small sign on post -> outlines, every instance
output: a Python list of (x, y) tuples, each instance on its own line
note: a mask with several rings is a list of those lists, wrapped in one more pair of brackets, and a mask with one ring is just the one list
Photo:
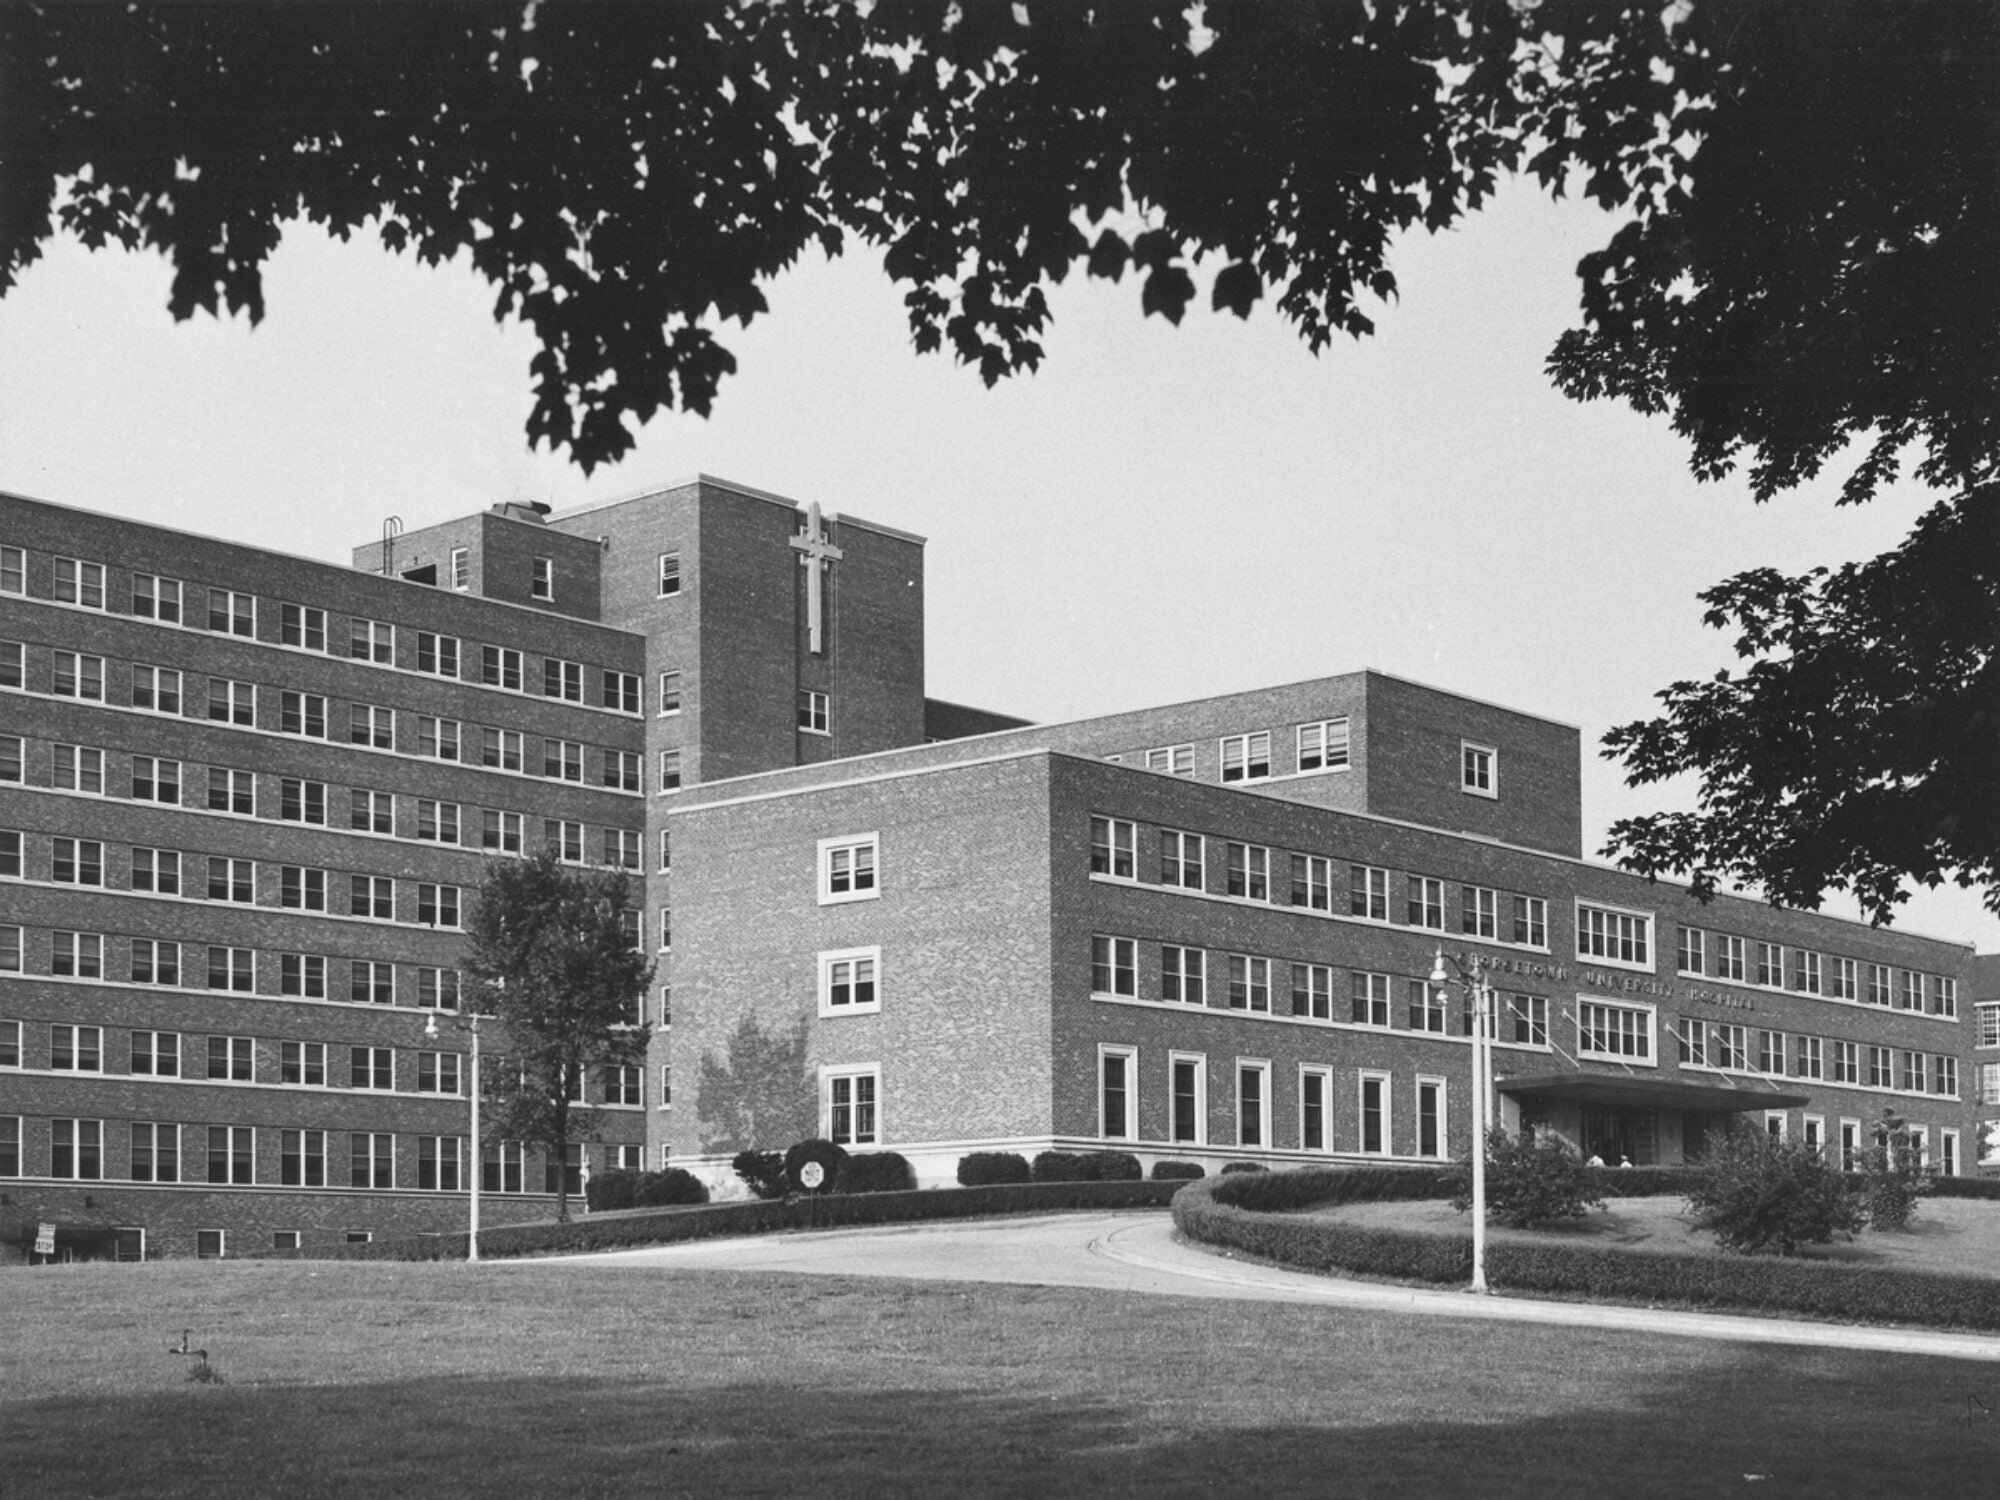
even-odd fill
[(53, 1256), (55, 1252), (55, 1225), (48, 1223), (40, 1223), (38, 1227), (33, 1254)]
[(809, 1190), (818, 1191), (825, 1179), (824, 1169), (819, 1162), (807, 1162), (800, 1168), (799, 1177), (801, 1184)]

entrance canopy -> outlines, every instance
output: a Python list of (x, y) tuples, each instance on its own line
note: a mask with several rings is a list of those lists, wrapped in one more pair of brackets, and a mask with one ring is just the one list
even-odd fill
[(1684, 1079), (1571, 1071), (1549, 1074), (1495, 1078), (1495, 1088), (1508, 1095), (1534, 1095), (1570, 1099), (1589, 1104), (1628, 1106), (1650, 1106), (1698, 1112), (1741, 1112), (1802, 1107), (1810, 1102), (1810, 1095), (1761, 1086), (1737, 1086), (1702, 1083)]

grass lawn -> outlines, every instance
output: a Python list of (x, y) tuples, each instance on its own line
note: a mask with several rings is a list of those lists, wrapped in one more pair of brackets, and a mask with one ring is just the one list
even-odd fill
[[(1802, 1257), (1869, 1267), (2000, 1277), (2000, 1203), (1967, 1199), (1928, 1199), (1922, 1202), (1905, 1232), (1864, 1232), (1852, 1240), (1803, 1248)], [(1491, 1225), (1488, 1232), (1495, 1240), (1561, 1237), (1586, 1244), (1722, 1255), (1712, 1234), (1696, 1230), (1687, 1218), (1684, 1198), (1610, 1199), (1607, 1211), (1590, 1213), (1587, 1218), (1531, 1231)], [(1348, 1204), (1321, 1211), (1354, 1222), (1462, 1235), (1470, 1233), (1470, 1218), (1440, 1200)]]
[[(2000, 1368), (1924, 1358), (1751, 1346), (1293, 1306), (1050, 1288), (534, 1265), (164, 1263), (0, 1274), (0, 1496), (14, 1500), (77, 1496), (841, 1496), (1124, 1495), (1555, 1496), (1947, 1496), (1991, 1494), (2000, 1468), (2000, 1416), (1966, 1419), (1968, 1392), (2000, 1406)], [(167, 1348), (189, 1326), (227, 1383), (195, 1384)]]

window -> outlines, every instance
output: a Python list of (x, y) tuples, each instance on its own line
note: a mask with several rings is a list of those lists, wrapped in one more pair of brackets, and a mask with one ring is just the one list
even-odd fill
[(524, 1191), (523, 1170), (523, 1146), (517, 1142), (500, 1142), (488, 1141), (483, 1149), (482, 1176), (482, 1191), (519, 1193)]
[(226, 1239), (227, 1231), (222, 1229), (197, 1229), (197, 1258), (203, 1260), (223, 1259), (226, 1254)]
[(1387, 870), (1354, 864), (1350, 869), (1350, 915), (1386, 922), (1387, 914), (1389, 877)]
[(1444, 927), (1444, 887), (1442, 881), (1414, 875), (1407, 877), (1407, 925), (1441, 931)]
[(1782, 949), (1776, 945), (1760, 941), (1754, 944), (1755, 966), (1755, 983), (1761, 986), (1782, 987), (1783, 979)]
[(610, 1065), (602, 1069), (600, 1081), (605, 1105), (611, 1106), (642, 1107), (642, 1069), (636, 1065)]
[(1194, 776), (1194, 748), (1192, 743), (1149, 749), (1145, 755), (1145, 765), (1147, 769), (1185, 777)]
[(176, 1125), (151, 1122), (132, 1122), (129, 1129), (130, 1149), (130, 1180), (142, 1182), (175, 1182), (179, 1180), (179, 1131)]
[(666, 792), (679, 789), (682, 784), (682, 752), (678, 750), (660, 751), (659, 760), (659, 791)]
[(1364, 1072), (1359, 1075), (1359, 1124), (1360, 1150), (1363, 1154), (1386, 1155), (1390, 1153), (1389, 1120), (1391, 1081), (1386, 1073)]
[(1405, 980), (1409, 1029), (1415, 1031), (1442, 1034), (1447, 1031), (1447, 1019), (1445, 994), (1441, 988), (1434, 988), (1427, 979), (1413, 978)]
[(1498, 893), (1494, 890), (1472, 886), (1461, 886), (1461, 932), (1466, 935), (1490, 939), (1496, 938), (1498, 933)]
[(103, 1124), (102, 1120), (56, 1119), (51, 1121), (50, 1174), (53, 1178), (75, 1180), (101, 1180), (103, 1176)]
[(385, 1047), (355, 1046), (349, 1048), (350, 1056), (349, 1087), (359, 1090), (391, 1090), (394, 1086), (393, 1049)]
[(1792, 1038), (1791, 1047), (1792, 1072), (1794, 1076), (1811, 1079), (1820, 1079), (1824, 1078), (1823, 1042), (1820, 1037), (1808, 1035), (1797, 1035)]
[(1325, 965), (1293, 963), (1291, 967), (1291, 1012), (1294, 1016), (1320, 1020), (1331, 1020), (1331, 968)]
[(182, 616), (183, 584), (178, 580), (135, 572), (132, 576), (132, 615), (168, 623), (180, 623)]
[(522, 754), (523, 738), (520, 732), (482, 727), (479, 732), (481, 764), (486, 767), (517, 772), (522, 771), (523, 759)]
[(1331, 911), (1331, 862), (1322, 857), (1293, 854), (1291, 858), (1291, 902), (1293, 906), (1322, 911)]
[(1228, 1008), (1269, 1014), (1271, 1006), (1270, 981), (1270, 961), (1264, 958), (1233, 954), (1228, 957)]
[(180, 945), (176, 942), (136, 938), (131, 941), (130, 958), (130, 976), (133, 983), (178, 987), (181, 982)]
[(284, 1185), (318, 1187), (326, 1185), (326, 1133), (322, 1130), (285, 1129), (280, 1131), (280, 1183)]
[(1603, 907), (1577, 902), (1577, 935), (1578, 955), (1626, 967), (1650, 968), (1651, 916)]
[(1203, 841), (1200, 835), (1164, 829), (1161, 834), (1160, 881), (1163, 885), (1199, 890), (1204, 888)]
[(482, 811), (482, 848), (517, 854), (522, 850), (522, 818), (521, 814), (488, 809)]
[(253, 1080), (254, 1054), (252, 1040), (246, 1037), (210, 1036), (207, 1040), (207, 1062), (206, 1077), (211, 1080), (249, 1082)]
[(849, 1147), (878, 1144), (879, 1135), (878, 1122), (879, 1071), (875, 1066), (862, 1069), (827, 1070), (823, 1072), (823, 1104), (825, 1137), (835, 1144)]
[(1229, 841), (1225, 846), (1226, 894), (1258, 901), (1269, 901), (1269, 849)]
[[(658, 947), (663, 951), (669, 950), (672, 945), (671, 935), (672, 931), (671, 916), (671, 908), (666, 906), (659, 907), (658, 934)], [(637, 936), (635, 933), (633, 946), (638, 946)]]
[(433, 1009), (457, 1010), (460, 1002), (461, 976), (458, 969), (426, 966), (417, 968), (418, 988), (418, 1007)]
[(1091, 820), (1091, 873), (1129, 879), (1134, 877), (1135, 865), (1136, 825), (1124, 820), (1094, 816)]
[(327, 1080), (325, 1043), (286, 1041), (280, 1045), (280, 1082), (286, 1085), (324, 1087)]
[(1656, 1014), (1652, 1009), (1609, 1004), (1601, 1001), (1579, 1000), (1578, 1055), (1625, 1061), (1630, 1060), (1649, 1061), (1653, 1055), (1653, 1029)]
[(1714, 977), (1740, 982), (1744, 980), (1746, 972), (1745, 942), (1742, 938), (1725, 934), (1716, 936)]
[(58, 930), (52, 934), (51, 973), (57, 977), (102, 978), (103, 936), (99, 934)]
[(637, 830), (607, 828), (602, 829), (602, 863), (613, 867), (636, 870), (641, 867), (640, 849), (641, 833)]
[(638, 714), (641, 710), (641, 688), (639, 675), (606, 669), (602, 672), (601, 689), (601, 707), (629, 714)]
[(0, 1117), (0, 1177), (17, 1177), (22, 1175), (21, 1148), (21, 1116)]
[(0, 641), (0, 687), (19, 689), (25, 688), (25, 647), (21, 642)]
[(350, 876), (350, 915), (382, 920), (394, 920), (393, 878), (355, 874)]
[(1926, 1091), (1927, 1063), (1926, 1055), (1918, 1052), (1906, 1050), (1901, 1052), (1901, 1091), (1913, 1093), (1922, 1093)]
[[(423, 757), (455, 762), (461, 758), (461, 724), (457, 720), (419, 715), (417, 719), (418, 741), (418, 754)], [(580, 779), (580, 765), (578, 776), (571, 779)]]
[(1204, 950), (1164, 944), (1161, 949), (1162, 961), (1162, 1001), (1200, 1006), (1205, 1005), (1205, 954)]
[(879, 948), (821, 952), (818, 959), (819, 983), (819, 1014), (826, 1016), (879, 1011), (880, 999), (878, 984)]
[(1093, 994), (1131, 997), (1136, 995), (1136, 945), (1133, 939), (1097, 935), (1092, 938), (1091, 988)]
[(1461, 743), (1461, 790), (1469, 794), (1490, 798), (1497, 797), (1497, 751), (1492, 747), (1466, 741)]
[(175, 805), (180, 802), (181, 766), (178, 761), (134, 755), (132, 763), (131, 794), (134, 799), (152, 801)]
[(92, 701), (104, 702), (105, 662), (103, 657), (62, 650), (52, 651), (53, 672), (52, 691), (54, 695)]
[(350, 829), (381, 834), (392, 834), (394, 825), (394, 800), (392, 794), (361, 789), (350, 789)]
[(387, 1133), (357, 1133), (350, 1133), (350, 1186), (358, 1188), (390, 1189), (394, 1187), (394, 1159), (393, 1136)]
[(104, 583), (105, 571), (104, 564), (60, 557), (54, 558), (54, 596), (57, 601), (99, 610), (105, 607)]
[(1514, 943), (1541, 948), (1547, 948), (1547, 908), (1545, 899), (1534, 897), (1517, 895), (1512, 898)]
[(280, 870), (280, 907), (290, 909), (323, 912), (327, 911), (327, 872), (318, 868), (283, 866)]
[(2000, 1047), (2000, 1003), (1982, 1003), (1976, 1007), (1977, 1036), (1976, 1045), (1980, 1047)]
[(657, 713), (661, 716), (668, 716), (680, 713), (682, 708), (682, 674), (678, 669), (659, 673)]
[(484, 685), (519, 691), (523, 688), (523, 656), (519, 650), (483, 644), (480, 649), (481, 657), (480, 680)]
[(213, 766), (208, 769), (208, 790), (207, 805), (210, 810), (248, 816), (254, 813), (253, 787), (253, 773)]
[(1960, 1131), (1948, 1128), (1940, 1130), (1940, 1174), (1947, 1177), (1954, 1177), (1960, 1175)]
[(1924, 1011), (1924, 991), (1923, 976), (1915, 971), (1900, 968), (1896, 973), (1896, 1009), (1919, 1012)]
[(1892, 1052), (1887, 1048), (1870, 1045), (1864, 1048), (1866, 1061), (1865, 1082), (1868, 1087), (1890, 1089), (1894, 1084)]
[(639, 753), (606, 749), (603, 754), (601, 784), (608, 788), (632, 792), (641, 792), (641, 758)]
[(456, 929), (460, 926), (461, 908), (461, 888), (454, 885), (424, 883), (418, 883), (418, 922), (423, 925)]
[(105, 792), (104, 771), (104, 752), (98, 748), (59, 744), (53, 747), (53, 783), (57, 788), (101, 795)]
[(583, 859), (584, 839), (584, 825), (578, 822), (550, 819), (545, 819), (543, 841), (546, 846), (555, 850), (559, 860), (570, 863), (581, 863)]
[[(0, 782), (19, 783), (24, 782), (24, 740), (18, 735), (0, 735)], [(135, 789), (134, 796), (139, 795)]]
[(1706, 974), (1706, 933), (1701, 929), (1680, 924), (1677, 929), (1676, 969), (1678, 973), (1685, 975), (1702, 976)]
[(583, 702), (583, 668), (579, 663), (549, 658), (544, 660), (543, 694), (547, 697), (578, 703)]
[(1548, 1043), (1548, 997), (1516, 994), (1503, 997), (1504, 1013), (1512, 1017), (1513, 1041), (1519, 1045), (1546, 1047)]
[(1348, 768), (1350, 756), (1350, 722), (1346, 717), (1298, 726), (1297, 734), (1298, 769), (1301, 773)]
[(282, 644), (316, 652), (324, 652), (327, 647), (326, 613), (321, 609), (304, 607), (289, 603), (280, 603), (280, 640)]
[(1822, 955), (1812, 950), (1794, 949), (1792, 957), (1792, 975), (1791, 988), (1814, 996), (1822, 993), (1823, 983)]
[(1887, 1007), (1890, 1002), (1890, 970), (1886, 965), (1870, 964), (1866, 967), (1868, 983), (1864, 1003), (1872, 1005)]
[(394, 628), (386, 623), (356, 617), (349, 620), (349, 644), (348, 655), (350, 659), (386, 665), (394, 664)]
[(131, 706), (136, 709), (176, 716), (181, 713), (181, 673), (176, 670), (135, 663), (131, 670)]
[(58, 1023), (51, 1026), (50, 1066), (53, 1070), (98, 1073), (103, 1072), (102, 1028)]
[(418, 1136), (418, 1173), (417, 1186), (419, 1190), (457, 1191), (460, 1186), (462, 1139), (454, 1136)]
[(1299, 1142), (1301, 1149), (1312, 1151), (1330, 1151), (1332, 1147), (1330, 1124), (1332, 1113), (1332, 1071), (1327, 1067), (1302, 1065), (1300, 1071)]
[(211, 721), (247, 727), (255, 727), (255, 685), (218, 677), (210, 677), (208, 684), (207, 718)]
[(1833, 1043), (1833, 1082), (1853, 1085), (1859, 1083), (1859, 1048), (1857, 1043), (1837, 1040)]
[(1206, 1142), (1206, 1075), (1205, 1058), (1198, 1054), (1169, 1054), (1170, 1086), (1170, 1136), (1175, 1143), (1202, 1144)]
[(1956, 1017), (1958, 1013), (1957, 982), (1955, 978), (1934, 975), (1931, 980), (1932, 1008), (1933, 1013), (1945, 1017)]
[(1136, 1076), (1138, 1061), (1137, 1049), (1126, 1046), (1099, 1045), (1098, 1050), (1100, 1135), (1106, 1139), (1129, 1140), (1137, 1136), (1137, 1097)]
[(52, 876), (55, 882), (100, 887), (104, 884), (104, 845), (98, 841), (58, 837), (52, 840), (53, 850)]
[(313, 999), (327, 999), (327, 961), (323, 956), (292, 953), (280, 955), (280, 994), (291, 997)]
[(543, 601), (553, 601), (553, 560), (546, 557), (536, 557), (531, 559), (530, 595), (532, 599)]
[(1950, 1055), (1937, 1055), (1932, 1058), (1932, 1092), (1942, 1095), (1956, 1096), (1958, 1092), (1957, 1059)]
[(680, 594), (682, 586), (681, 558), (678, 552), (668, 552), (658, 555), (658, 597), (667, 597)]
[(461, 643), (459, 638), (420, 630), (416, 635), (416, 671), (456, 680), (460, 674)]
[(448, 570), (451, 588), (455, 591), (468, 591), (470, 587), (470, 568), (469, 547), (453, 547), (448, 552)]
[(1270, 736), (1268, 732), (1259, 732), (1222, 738), (1220, 745), (1221, 779), (1223, 783), (1242, 782), (1266, 779), (1270, 776)]
[(1382, 1027), (1390, 1026), (1390, 977), (1383, 974), (1356, 972), (1351, 975), (1351, 1018), (1354, 1023)]
[(254, 1183), (254, 1129), (250, 1127), (210, 1126), (207, 1131), (207, 1181), (212, 1184), (248, 1185)]
[(161, 894), (178, 894), (180, 889), (180, 855), (176, 852), (134, 846), (131, 851), (131, 865), (130, 888), (135, 891), (149, 891)]
[(1271, 1144), (1270, 1135), (1269, 1062), (1238, 1059), (1237, 1071), (1237, 1144), (1247, 1147), (1263, 1147)]
[[(370, 748), (389, 750), (394, 746), (393, 711), (386, 707), (356, 703), (349, 706), (349, 743)], [(422, 753), (437, 758), (457, 759), (455, 725), (452, 736), (452, 754), (442, 756), (438, 746), (440, 737), (436, 727), (442, 721), (419, 718), (419, 728), (427, 723), (433, 726), (429, 740), (423, 742)]]
[(212, 901), (253, 904), (255, 896), (255, 867), (252, 861), (210, 856), (207, 862), (206, 897)]
[(417, 839), (455, 845), (460, 842), (461, 807), (457, 803), (418, 798), (417, 803), (417, 822), (416, 835)]
[(583, 748), (580, 743), (553, 739), (544, 739), (543, 777), (580, 783), (583, 779)]
[(1420, 1157), (1439, 1158), (1444, 1157), (1447, 1126), (1446, 1113), (1446, 1085), (1444, 1080), (1419, 1076), (1416, 1082), (1418, 1103), (1417, 1108), (1417, 1153)]
[(1785, 1070), (1785, 1046), (1783, 1033), (1767, 1030), (1759, 1030), (1757, 1034), (1758, 1040), (1758, 1071), (1771, 1075), (1782, 1075)]
[(255, 638), (255, 597), (246, 593), (210, 588), (208, 594), (207, 627), (210, 631), (248, 638)]
[(828, 695), (824, 692), (800, 688), (797, 697), (797, 726), (802, 731), (825, 734), (829, 732), (829, 712)]
[[(877, 865), (879, 834), (870, 833), (822, 840), (818, 844), (820, 905), (878, 898)], [(662, 868), (667, 868), (666, 833), (662, 831)]]

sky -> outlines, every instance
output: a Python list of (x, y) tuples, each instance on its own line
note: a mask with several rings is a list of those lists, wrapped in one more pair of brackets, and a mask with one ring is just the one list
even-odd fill
[[(1372, 667), (1575, 725), (1582, 731), (1586, 852), (1619, 816), (1692, 802), (1690, 787), (1630, 789), (1595, 749), (1606, 729), (1651, 714), (1658, 689), (1733, 664), (1731, 637), (1702, 627), (1698, 591), (1753, 565), (1798, 571), (1866, 557), (1896, 545), (1933, 496), (1907, 485), (1864, 507), (1835, 508), (1839, 472), (1759, 507), (1741, 480), (1697, 484), (1667, 420), (1561, 398), (1542, 372), (1547, 351), (1577, 316), (1576, 261), (1611, 232), (1602, 213), (1516, 183), (1453, 232), (1406, 237), (1391, 257), (1401, 296), (1376, 310), (1377, 335), (1312, 355), (1296, 331), (1263, 306), (1247, 320), (1193, 309), (1180, 327), (1140, 315), (1138, 284), (1071, 279), (1054, 291), (1042, 369), (990, 388), (947, 356), (913, 353), (897, 290), (866, 251), (802, 264), (767, 287), (770, 313), (721, 337), (739, 360), (709, 419), (666, 413), (646, 425), (627, 459), (591, 474), (525, 442), (532, 338), (492, 318), (493, 293), (461, 264), (428, 270), (361, 235), (345, 246), (299, 225), (266, 267), (266, 320), (169, 317), (169, 270), (160, 257), (58, 243), (0, 303), (0, 489), (339, 562), (394, 515), (411, 531), (507, 498), (575, 505), (705, 473), (926, 536), (929, 695), (1051, 722)], [(2000, 951), (2000, 921), (1956, 888), (1915, 894), (1897, 925)]]

